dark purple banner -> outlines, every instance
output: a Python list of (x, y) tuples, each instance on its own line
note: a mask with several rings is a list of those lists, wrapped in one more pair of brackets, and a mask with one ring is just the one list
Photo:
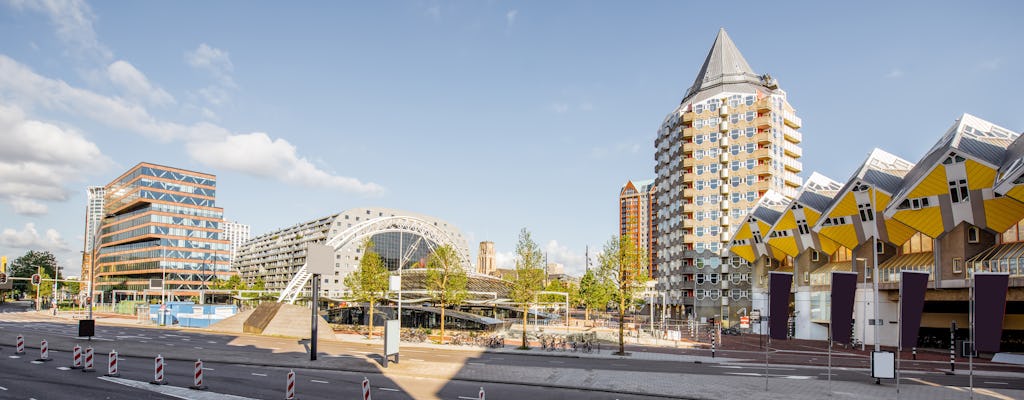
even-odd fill
[(999, 352), (1008, 289), (1009, 277), (1006, 273), (975, 273), (975, 334), (976, 348), (978, 352), (987, 352), (992, 353)]
[(770, 272), (769, 279), (769, 333), (771, 338), (784, 340), (787, 339), (789, 310), (789, 303), (791, 286), (793, 277), (793, 273)]
[(901, 348), (916, 347), (919, 333), (928, 281), (929, 273), (925, 272), (909, 271), (901, 271), (900, 286), (900, 308)]
[(832, 281), (831, 300), (831, 322), (832, 337), (834, 342), (843, 343), (850, 343), (851, 339), (852, 325), (852, 318), (854, 307), (857, 279), (857, 273), (833, 271), (831, 277)]

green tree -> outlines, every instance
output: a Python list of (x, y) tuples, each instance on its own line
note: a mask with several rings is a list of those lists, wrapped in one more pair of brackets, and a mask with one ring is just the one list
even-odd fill
[[(54, 276), (57, 266), (56, 258), (50, 251), (28, 251), (26, 254), (13, 260), (8, 269), (8, 275), (14, 277), (28, 278), (41, 271), (48, 276)], [(13, 283), (13, 290), (19, 292), (27, 294), (34, 294), (35, 288), (27, 281), (20, 280)]]
[(647, 254), (635, 244), (629, 235), (623, 235), (618, 238), (613, 236), (605, 245), (603, 250), (599, 257), (601, 279), (608, 283), (612, 289), (613, 299), (618, 303), (619, 337), (619, 351), (616, 355), (625, 355), (624, 346), (624, 320), (627, 304), (633, 301), (637, 292), (643, 288), (647, 280)]
[(368, 326), (370, 338), (372, 337), (374, 326), (373, 321), (374, 309), (378, 299), (384, 298), (388, 289), (389, 279), (389, 272), (378, 254), (373, 249), (374, 243), (367, 238), (361, 246), (363, 255), (360, 259), (360, 264), (357, 269), (345, 277), (344, 284), (352, 291), (353, 297), (356, 301), (368, 303), (369, 313)]
[(217, 279), (211, 284), (211, 288), (215, 289), (224, 290), (235, 290), (244, 289), (245, 285), (242, 281), (240, 276), (237, 275), (233, 275), (227, 279)]
[(445, 245), (435, 249), (430, 256), (427, 265), (426, 284), (427, 288), (435, 302), (439, 305), (441, 322), (440, 326), (441, 344), (444, 344), (445, 328), (445, 311), (446, 307), (459, 304), (466, 299), (467, 293), (468, 278), (456, 252), (451, 246)]
[(579, 287), (579, 295), (580, 303), (585, 309), (585, 319), (589, 321), (591, 310), (596, 309), (603, 310), (611, 300), (613, 291), (609, 281), (602, 279), (594, 269), (588, 269), (581, 279)]
[(250, 287), (250, 290), (257, 290), (261, 291), (266, 290), (266, 286), (265, 282), (262, 277), (258, 277), (253, 283)]
[(524, 227), (520, 233), (516, 249), (515, 270), (511, 277), (512, 287), (510, 293), (511, 299), (522, 306), (523, 326), (521, 349), (529, 349), (527, 338), (528, 311), (530, 304), (536, 301), (537, 292), (542, 288), (545, 273), (543, 266), (543, 255), (537, 243), (532, 239), (529, 231)]

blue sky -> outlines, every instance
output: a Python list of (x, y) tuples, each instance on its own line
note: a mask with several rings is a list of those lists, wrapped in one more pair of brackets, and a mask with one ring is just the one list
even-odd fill
[(500, 263), (508, 265), (520, 227), (528, 227), (553, 261), (564, 262), (570, 272), (582, 271), (585, 245), (594, 253), (617, 229), (617, 193), (626, 180), (653, 178), (653, 141), (657, 127), (691, 84), (720, 26), (725, 28), (756, 72), (775, 75), (804, 122), (804, 176), (815, 170), (842, 182), (875, 146), (915, 162), (961, 113), (968, 112), (1017, 132), (1024, 131), (1023, 94), (1024, 32), (1020, 2), (749, 2), (581, 2), (423, 1), (401, 2), (112, 2), (0, 0), (0, 254), (16, 257), (29, 249), (54, 250), (67, 270), (77, 273), (84, 229), (85, 186), (105, 184), (136, 163), (147, 161), (217, 174), (219, 203), (227, 218), (250, 224), (256, 234), (357, 206), (384, 206), (435, 215), (462, 228), (475, 255), (477, 240), (495, 240)]

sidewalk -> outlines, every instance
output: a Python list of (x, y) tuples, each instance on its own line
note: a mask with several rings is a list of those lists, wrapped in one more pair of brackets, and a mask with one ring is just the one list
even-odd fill
[[(823, 371), (819, 368), (808, 369), (806, 365), (785, 366), (801, 369), (803, 376), (771, 375), (765, 392), (765, 377), (751, 369), (740, 369), (720, 375), (671, 373), (617, 370), (609, 367), (613, 360), (622, 359), (603, 349), (601, 353), (544, 352), (539, 350), (487, 349), (496, 353), (523, 354), (542, 356), (591, 358), (596, 360), (591, 368), (530, 367), (468, 362), (485, 349), (465, 346), (467, 359), (457, 362), (411, 361), (407, 355), (400, 364), (393, 364), (387, 369), (381, 368), (374, 353), (381, 351), (381, 340), (367, 340), (355, 335), (341, 335), (337, 341), (320, 341), (320, 361), (310, 361), (302, 340), (239, 334), (221, 334), (200, 329), (152, 328), (154, 333), (183, 331), (209, 334), (211, 339), (219, 342), (224, 339), (231, 348), (211, 348), (197, 349), (185, 346), (173, 348), (173, 354), (164, 354), (166, 359), (189, 361), (199, 358), (211, 363), (229, 363), (273, 367), (342, 370), (412, 377), (416, 376), (486, 383), (520, 384), (546, 387), (604, 391), (627, 394), (693, 399), (753, 398), (776, 399), (820, 399), (829, 396), (828, 381), (811, 376)], [(872, 399), (897, 397), (893, 384), (874, 385), (867, 379), (863, 382), (832, 382), (833, 397), (844, 399)], [(929, 400), (968, 398), (966, 390), (958, 387), (930, 386), (904, 382), (899, 398)], [(744, 360), (651, 352), (635, 352), (628, 359), (708, 363), (708, 369), (719, 365), (734, 365)], [(92, 343), (102, 353), (115, 345), (122, 356), (148, 358), (155, 356), (153, 346), (131, 342), (97, 342)], [(1002, 400), (1024, 398), (1024, 390), (993, 390), (979, 389), (975, 394)], [(53, 357), (66, 357), (66, 351), (81, 340), (65, 337), (50, 337), (50, 348), (61, 351)], [(146, 327), (134, 320), (98, 316), (100, 326), (117, 326)], [(402, 343), (403, 348), (459, 350), (458, 346)], [(365, 344), (367, 352), (357, 355), (343, 346)], [(993, 373), (998, 376), (1024, 379), (1024, 374)], [(923, 373), (906, 373), (906, 377), (925, 377)], [(121, 368), (138, 368), (132, 361)]]

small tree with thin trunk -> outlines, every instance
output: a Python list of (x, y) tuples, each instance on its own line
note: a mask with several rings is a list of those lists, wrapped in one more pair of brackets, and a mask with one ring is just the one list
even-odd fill
[(523, 327), (521, 349), (529, 349), (527, 338), (528, 311), (530, 304), (536, 300), (537, 293), (542, 287), (544, 278), (543, 255), (538, 244), (534, 242), (529, 231), (524, 227), (520, 233), (516, 248), (515, 271), (511, 278), (512, 287), (510, 293), (511, 299), (522, 306)]
[(596, 271), (592, 269), (588, 269), (581, 279), (579, 286), (579, 302), (585, 309), (585, 320), (589, 321), (592, 310), (596, 309), (600, 310), (604, 310), (611, 299), (613, 288), (610, 287), (610, 282), (601, 278)]
[(647, 258), (646, 253), (636, 246), (629, 235), (623, 235), (617, 238), (613, 236), (605, 245), (603, 250), (599, 257), (601, 279), (609, 283), (613, 291), (613, 299), (618, 303), (619, 337), (619, 351), (616, 355), (626, 355), (624, 348), (624, 320), (627, 304), (632, 303), (636, 293), (643, 288), (647, 280)]
[(352, 291), (352, 296), (356, 301), (368, 303), (368, 335), (372, 338), (374, 327), (373, 320), (375, 303), (380, 299), (385, 298), (389, 283), (389, 272), (378, 254), (373, 251), (373, 242), (368, 239), (361, 244), (362, 255), (359, 267), (344, 278), (344, 285)]
[(432, 297), (440, 309), (440, 343), (444, 345), (445, 329), (445, 311), (448, 306), (461, 304), (466, 298), (468, 281), (467, 275), (454, 248), (448, 245), (444, 245), (435, 249), (430, 256), (427, 265), (426, 286)]

